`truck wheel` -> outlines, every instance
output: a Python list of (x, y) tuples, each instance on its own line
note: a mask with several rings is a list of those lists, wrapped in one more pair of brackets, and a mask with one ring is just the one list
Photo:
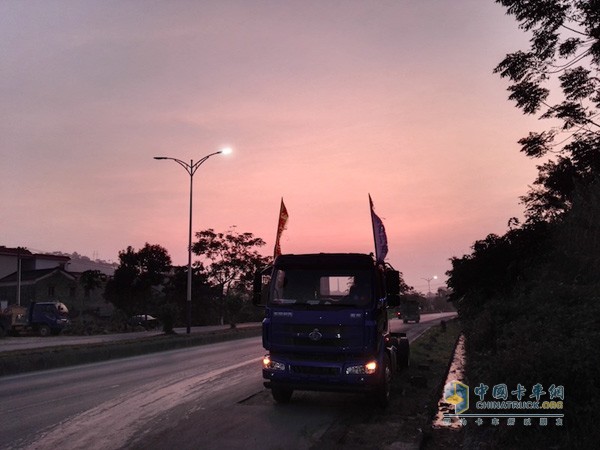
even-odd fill
[(385, 355), (384, 360), (384, 365), (382, 369), (382, 378), (378, 387), (375, 393), (375, 400), (378, 405), (383, 408), (387, 407), (389, 403), (391, 390), (392, 375), (392, 371), (390, 365), (390, 360), (388, 355)]
[(271, 390), (272, 395), (274, 399), (277, 403), (283, 403), (281, 404), (289, 403), (293, 393), (292, 389), (285, 388), (281, 388), (273, 387)]
[(397, 369), (403, 369), (408, 368), (410, 363), (410, 349), (408, 339), (404, 338), (399, 340), (398, 346), (397, 359)]
[(39, 325), (38, 331), (39, 335), (43, 337), (49, 336), (51, 334), (51, 330), (49, 326), (47, 325), (41, 325), (40, 327)]

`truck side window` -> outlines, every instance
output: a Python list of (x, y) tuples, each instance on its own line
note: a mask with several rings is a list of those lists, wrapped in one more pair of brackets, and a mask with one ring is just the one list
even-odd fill
[(278, 270), (273, 284), (274, 285), (273, 292), (273, 300), (279, 300), (284, 298), (284, 289), (287, 282), (285, 272), (281, 270)]

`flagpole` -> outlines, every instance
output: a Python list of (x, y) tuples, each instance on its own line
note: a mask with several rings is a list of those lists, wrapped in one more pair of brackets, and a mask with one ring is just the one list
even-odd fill
[(374, 211), (374, 206), (370, 194), (369, 195), (369, 199), (372, 224), (374, 239), (375, 249), (375, 253), (376, 261), (383, 264), (388, 251), (387, 242), (387, 237), (385, 232), (385, 228), (381, 219), (376, 215)]
[(281, 199), (280, 210), (278, 218), (278, 222), (277, 233), (274, 250), (274, 259), (281, 254), (280, 239), (282, 234), (285, 229), (288, 218), (288, 214), (282, 197)]
[(374, 242), (375, 254), (376, 261), (379, 261), (378, 247), (377, 243), (376, 228), (376, 224), (374, 216), (374, 207), (370, 193), (368, 194), (369, 200), (370, 214), (371, 218), (373, 235)]

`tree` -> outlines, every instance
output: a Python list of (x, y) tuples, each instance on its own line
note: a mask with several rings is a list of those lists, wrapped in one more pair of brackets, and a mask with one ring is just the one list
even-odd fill
[(251, 292), (253, 276), (256, 270), (266, 265), (269, 260), (258, 252), (258, 248), (264, 246), (265, 242), (251, 233), (247, 232), (241, 234), (236, 231), (234, 226), (225, 233), (216, 233), (212, 228), (195, 233), (196, 241), (192, 244), (192, 249), (195, 254), (201, 257), (201, 261), (196, 266), (206, 274), (209, 283), (217, 289), (218, 300), (220, 307), (220, 323), (224, 322), (226, 306), (230, 306), (229, 317), (234, 324), (236, 314), (250, 296), (242, 294)]
[(131, 245), (119, 253), (120, 264), (115, 271), (113, 278), (108, 282), (105, 291), (105, 298), (117, 307), (130, 315), (141, 312), (147, 313), (148, 301), (152, 299), (152, 287), (162, 283), (165, 273), (171, 269), (171, 259), (166, 249), (158, 245), (153, 245), (146, 243), (144, 247), (137, 252)]
[[(192, 267), (192, 323), (199, 325), (207, 325), (216, 323), (217, 319), (217, 313), (214, 309), (214, 305), (210, 301), (212, 297), (211, 293), (213, 290), (208, 283), (205, 273), (201, 272), (197, 265)], [(175, 307), (171, 312), (175, 314), (174, 321), (183, 324), (186, 318), (181, 315), (187, 308), (187, 273), (188, 267), (187, 266), (174, 266), (168, 281), (164, 287), (165, 301)]]
[(89, 297), (91, 291), (98, 288), (102, 285), (102, 281), (106, 280), (106, 276), (101, 271), (97, 270), (87, 270), (83, 272), (82, 271), (79, 281), (83, 288), (86, 297)]
[[(530, 132), (528, 136), (520, 139), (521, 149), (527, 156), (537, 158), (553, 153), (557, 156), (538, 167), (539, 173), (530, 192), (522, 198), (529, 220), (553, 220), (570, 209), (576, 187), (592, 183), (600, 171), (600, 0), (498, 0), (519, 22), (521, 28), (532, 33), (530, 49), (508, 54), (494, 71), (510, 81), (509, 96), (525, 114), (541, 113), (541, 119), (551, 119), (556, 125), (544, 132)], [(550, 91), (548, 86), (558, 82), (561, 93), (555, 92), (557, 100), (550, 103)]]

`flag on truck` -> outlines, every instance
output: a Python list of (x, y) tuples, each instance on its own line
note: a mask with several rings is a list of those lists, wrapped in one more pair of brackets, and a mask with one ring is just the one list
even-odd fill
[(376, 261), (383, 263), (386, 256), (388, 252), (388, 246), (386, 233), (385, 228), (381, 219), (377, 215), (374, 211), (374, 204), (369, 193), (369, 200), (373, 231), (375, 245), (375, 249)]
[(279, 216), (277, 233), (274, 251), (274, 258), (278, 258), (276, 257), (282, 254), (281, 253), (280, 239), (283, 232), (286, 228), (287, 223), (288, 219), (288, 213), (282, 198), (281, 203)]

